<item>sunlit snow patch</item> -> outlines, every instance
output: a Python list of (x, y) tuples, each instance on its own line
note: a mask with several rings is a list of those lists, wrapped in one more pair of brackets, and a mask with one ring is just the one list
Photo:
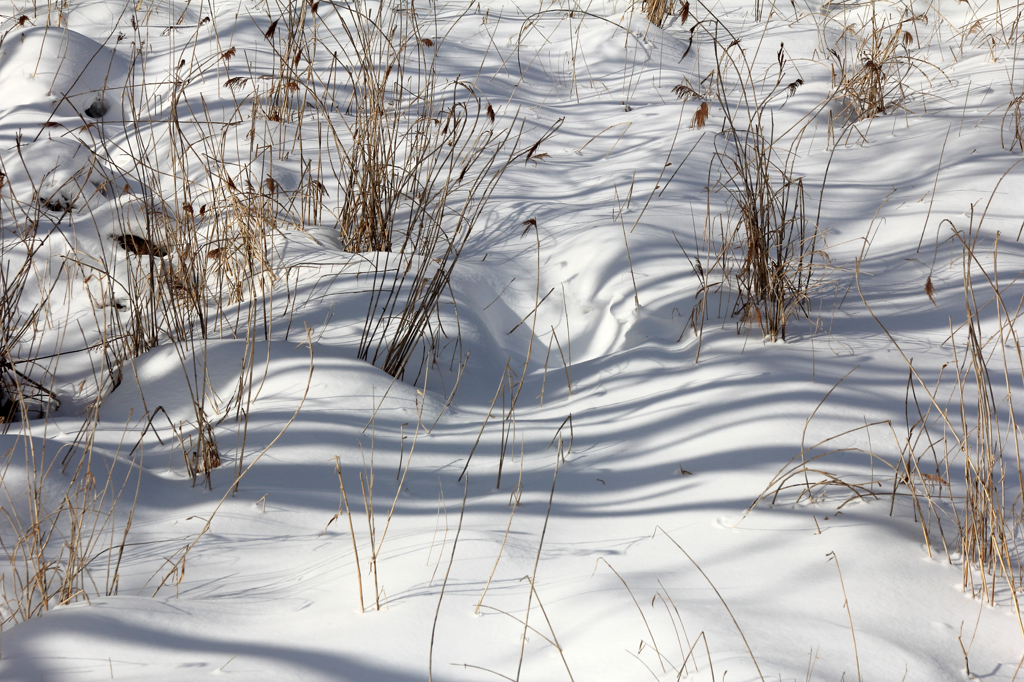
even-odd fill
[(34, 27), (10, 35), (4, 40), (0, 52), (0, 91), (5, 95), (0, 101), (0, 112), (24, 108), (43, 109), (64, 116), (80, 117), (86, 120), (104, 118), (117, 111), (117, 118), (121, 118), (121, 95), (130, 70), (129, 61), (114, 50), (71, 30), (53, 27)]

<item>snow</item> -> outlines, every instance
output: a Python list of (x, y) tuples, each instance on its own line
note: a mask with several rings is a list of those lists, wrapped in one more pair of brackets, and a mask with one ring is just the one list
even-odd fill
[[(902, 105), (858, 122), (835, 94), (830, 46), (845, 44), (854, 65), (871, 5), (772, 4), (758, 21), (750, 2), (691, 3), (688, 20), (673, 15), (660, 28), (623, 0), (528, 6), (512, 2), (268, 4), (236, 0), (126, 4), (115, 0), (28, 5), (0, 3), (0, 188), (5, 294), (3, 342), (26, 382), (31, 412), (0, 435), (0, 539), (7, 559), (0, 571), (0, 680), (183, 680), (214, 674), (249, 680), (1015, 680), (1024, 657), (1014, 579), (985, 577), (990, 597), (967, 590), (957, 523), (966, 489), (961, 442), (977, 442), (978, 393), (967, 357), (967, 312), (975, 310), (999, 419), (1001, 489), (1014, 576), (1022, 501), (1012, 397), (1024, 389), (1018, 338), (1009, 332), (1022, 300), (1024, 163), (1013, 141), (1014, 103), (1021, 93), (1020, 10), (991, 2), (878, 3), (879, 20), (906, 30)], [(359, 355), (384, 269), (438, 272), (440, 252), (347, 253), (339, 229), (356, 100), (349, 74), (361, 72), (349, 32), (368, 11), (405, 18), (393, 52), (416, 110), (439, 120), (462, 100), (484, 129), (512, 133), (517, 152), (484, 206), (406, 373), (398, 380)], [(762, 124), (776, 142), (776, 161), (804, 180), (807, 218), (823, 230), (808, 314), (790, 317), (784, 341), (770, 342), (735, 313), (736, 285), (702, 290), (697, 260), (713, 285), (715, 236), (739, 220), (730, 185), (723, 99), (742, 128), (771, 91)], [(441, 96), (430, 103), (411, 97), (432, 68)], [(212, 434), (221, 465), (203, 469), (203, 434)], [(690, 312), (704, 299), (708, 318), (695, 332)], [(905, 473), (908, 449), (917, 460), (913, 497)], [(707, 127), (690, 125), (702, 100), (710, 105)], [(678, 99), (671, 89), (684, 81), (703, 98)], [(815, 481), (833, 475), (837, 486), (805, 486), (804, 464)], [(126, 243), (168, 250), (167, 256), (132, 253)], [(406, 140), (394, 158), (398, 166), (416, 153)], [(409, 204), (402, 204), (394, 234), (407, 228)], [(417, 284), (396, 284), (400, 307)], [(411, 194), (426, 182), (422, 170), (405, 185)], [(312, 174), (325, 188), (310, 208)]]

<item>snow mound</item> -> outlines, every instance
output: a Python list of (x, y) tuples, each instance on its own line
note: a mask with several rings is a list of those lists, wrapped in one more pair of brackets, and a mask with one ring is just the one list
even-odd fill
[(45, 138), (22, 146), (19, 154), (8, 157), (6, 167), (14, 194), (22, 201), (38, 201), (46, 209), (59, 212), (83, 209), (99, 195), (103, 179), (94, 154), (88, 147), (73, 139), (49, 139)]
[(0, 89), (4, 94), (0, 107), (0, 112), (26, 108), (40, 109), (63, 116), (80, 117), (87, 121), (106, 117), (115, 112), (120, 119), (122, 94), (130, 69), (130, 61), (114, 50), (74, 31), (55, 27), (33, 27), (11, 35), (4, 41), (0, 62)]

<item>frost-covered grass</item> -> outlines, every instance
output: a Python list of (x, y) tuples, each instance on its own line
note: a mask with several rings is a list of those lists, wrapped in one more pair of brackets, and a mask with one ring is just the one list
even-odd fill
[(44, 5), (6, 1), (0, 10), (0, 213), (3, 232), (0, 434), (0, 679), (182, 679), (213, 673), (256, 679), (1014, 680), (1024, 659), (1019, 542), (1024, 501), (1014, 398), (1024, 389), (1024, 363), (1016, 323), (1024, 299), (1021, 8), (996, 2), (752, 3), (505, 2), (73, 2)]

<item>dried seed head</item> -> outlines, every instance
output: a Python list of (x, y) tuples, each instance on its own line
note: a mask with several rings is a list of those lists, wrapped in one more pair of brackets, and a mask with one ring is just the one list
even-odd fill
[(680, 13), (680, 27), (687, 21), (690, 11), (690, 4), (688, 1), (684, 1)]
[(694, 114), (691, 120), (690, 128), (694, 128), (701, 129), (705, 127), (709, 114), (709, 108), (707, 102), (702, 102), (701, 105)]
[(529, 162), (536, 153), (540, 145), (541, 141), (537, 141), (528, 151), (526, 157), (526, 161)]
[(487, 104), (487, 115), (489, 119), (492, 123), (495, 121), (495, 113), (491, 104)]
[(680, 99), (700, 98), (699, 93), (694, 90), (690, 85), (684, 82), (672, 87), (672, 92)]
[(268, 29), (264, 35), (267, 40), (272, 40), (276, 31), (277, 26), (280, 19), (275, 19), (270, 25)]
[(232, 47), (222, 53), (221, 58), (226, 61), (231, 59), (236, 53), (235, 47)]

